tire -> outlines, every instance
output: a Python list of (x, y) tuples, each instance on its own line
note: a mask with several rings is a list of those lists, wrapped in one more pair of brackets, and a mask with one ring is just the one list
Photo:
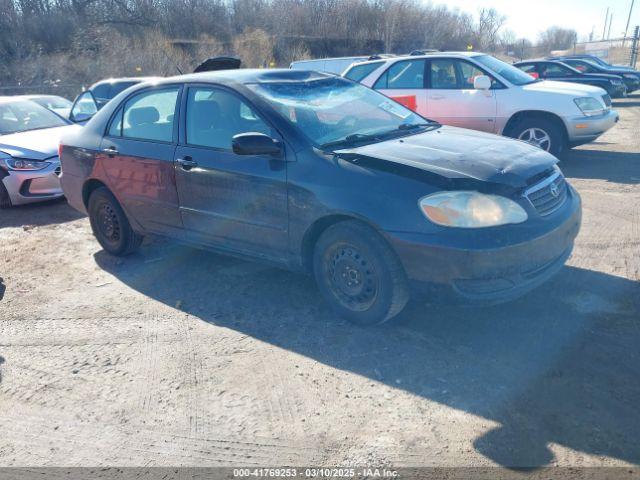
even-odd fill
[(313, 259), (314, 276), (322, 296), (339, 315), (358, 325), (365, 326), (377, 325), (389, 320), (401, 312), (409, 298), (409, 288), (404, 270), (395, 253), (382, 237), (372, 228), (358, 221), (345, 221), (332, 225), (323, 232), (315, 245)]
[(106, 187), (100, 187), (93, 191), (90, 196), (88, 203), (88, 211), (92, 230), (95, 237), (106, 252), (116, 256), (124, 256), (136, 251), (141, 244), (144, 237), (135, 232), (132, 228), (123, 210), (114, 196)]
[[(527, 142), (536, 145), (554, 155), (558, 156), (566, 146), (566, 142), (564, 133), (560, 125), (556, 122), (543, 117), (530, 116), (517, 121), (509, 131), (507, 136)], [(535, 139), (528, 137), (533, 133), (538, 141), (542, 140), (541, 144), (537, 145)]]
[(1, 179), (0, 180), (0, 209), (7, 209), (11, 207), (12, 205), (10, 197), (8, 192)]

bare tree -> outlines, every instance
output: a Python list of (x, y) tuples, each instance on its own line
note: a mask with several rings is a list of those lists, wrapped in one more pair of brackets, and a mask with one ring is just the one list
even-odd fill
[(577, 40), (577, 32), (572, 29), (567, 29), (555, 26), (550, 27), (539, 35), (538, 46), (542, 49), (547, 52), (554, 50), (564, 50), (572, 47)]

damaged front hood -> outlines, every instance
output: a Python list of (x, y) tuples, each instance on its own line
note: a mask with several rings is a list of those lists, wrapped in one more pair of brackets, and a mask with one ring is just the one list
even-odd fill
[(553, 167), (558, 161), (554, 156), (538, 148), (520, 141), (481, 132), (453, 127), (444, 126), (436, 130), (401, 138), (350, 149), (344, 149), (334, 152), (339, 156), (346, 159), (375, 159), (411, 167), (450, 179), (474, 180), (506, 185), (517, 189), (526, 186), (531, 178)]

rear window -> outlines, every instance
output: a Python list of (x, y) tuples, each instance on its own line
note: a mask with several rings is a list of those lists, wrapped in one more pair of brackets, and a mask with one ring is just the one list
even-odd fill
[(385, 62), (376, 62), (374, 63), (370, 63), (359, 65), (355, 65), (350, 68), (344, 75), (344, 77), (357, 82), (361, 81)]

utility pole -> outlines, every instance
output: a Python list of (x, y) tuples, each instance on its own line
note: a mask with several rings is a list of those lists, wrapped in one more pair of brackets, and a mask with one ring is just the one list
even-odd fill
[(631, 0), (631, 5), (630, 5), (628, 17), (624, 33), (622, 46), (624, 47), (624, 42), (625, 44), (627, 34), (634, 5), (635, 0)]
[(603, 29), (602, 40), (606, 39), (605, 38), (607, 28), (607, 24), (609, 15), (609, 8), (608, 6), (606, 11), (605, 18), (604, 27)]

